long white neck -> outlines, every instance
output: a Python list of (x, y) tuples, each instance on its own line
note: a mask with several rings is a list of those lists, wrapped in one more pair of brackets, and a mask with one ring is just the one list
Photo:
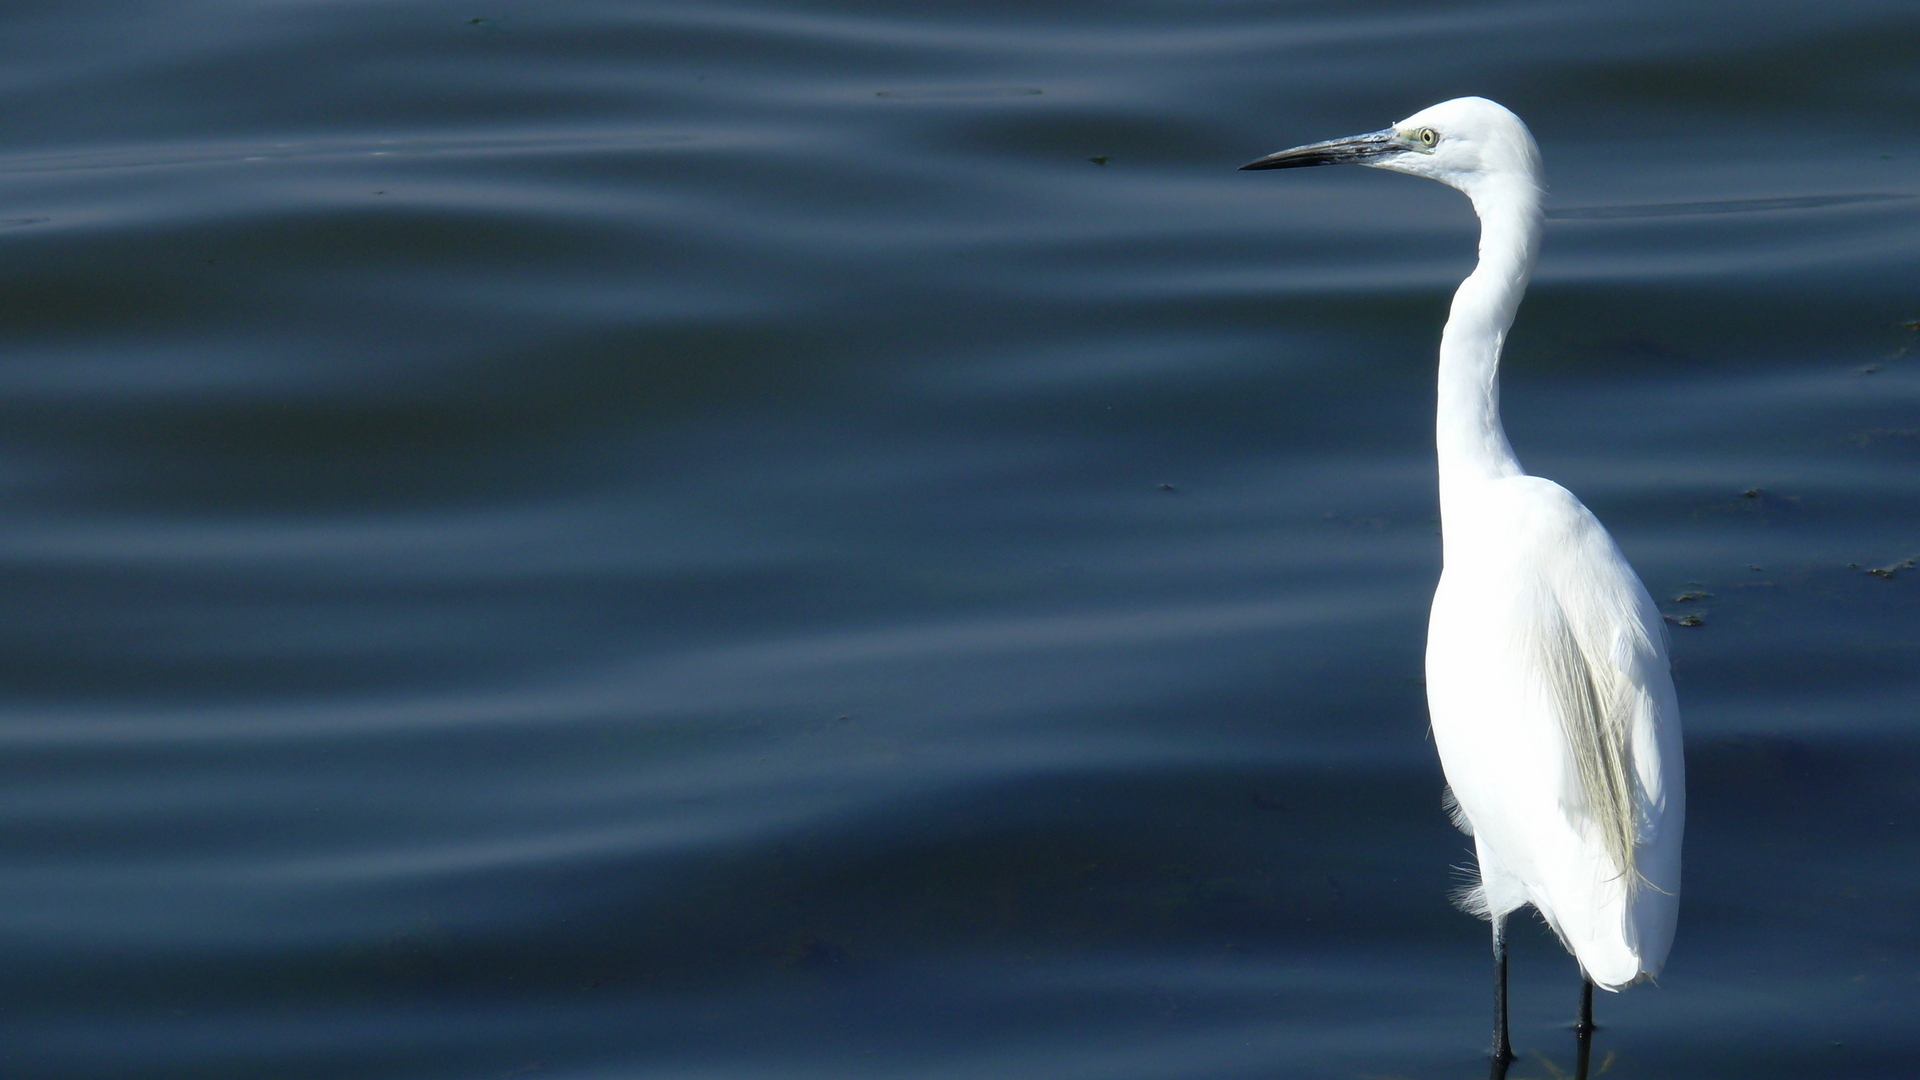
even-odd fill
[(1532, 176), (1489, 179), (1469, 193), (1482, 223), (1478, 265), (1456, 291), (1440, 346), (1436, 435), (1443, 528), (1448, 517), (1448, 503), (1456, 503), (1468, 485), (1523, 473), (1506, 437), (1499, 415), (1498, 368), (1502, 347), (1533, 268), (1541, 230), (1540, 194)]

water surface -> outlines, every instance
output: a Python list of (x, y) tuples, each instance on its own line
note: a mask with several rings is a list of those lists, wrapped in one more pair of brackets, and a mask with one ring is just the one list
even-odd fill
[[(1486, 928), (1446, 903), (1466, 843), (1444, 820), (1420, 680), (1426, 604), (1439, 569), (1431, 428), (1433, 348), (1476, 228), (1457, 192), (1365, 169), (1239, 174), (1238, 164), (1287, 145), (1368, 130), (1463, 92), (1501, 99), (1533, 125), (1552, 183), (1545, 256), (1509, 344), (1504, 407), (1522, 461), (1576, 491), (1606, 521), (1669, 615), (1686, 726), (1691, 804), (1682, 927), (1662, 985), (1602, 997), (1596, 1058), (1616, 1077), (1908, 1077), (1920, 983), (1916, 591), (1920, 584), (1920, 271), (1920, 19), (1907, 4), (1319, 4), (225, 3), (16, 7), (0, 23), (0, 1072), (31, 1077), (1465, 1077), (1480, 1073), (1488, 1018)], [(1544, 928), (1527, 922), (1515, 947), (1516, 1079), (1570, 1069), (1577, 973)]]

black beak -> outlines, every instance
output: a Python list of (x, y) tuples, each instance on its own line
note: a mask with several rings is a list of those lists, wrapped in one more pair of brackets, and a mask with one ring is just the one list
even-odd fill
[(1401, 152), (1405, 149), (1399, 142), (1394, 128), (1366, 134), (1305, 145), (1271, 154), (1243, 166), (1241, 170), (1259, 170), (1293, 168), (1337, 164), (1363, 164)]

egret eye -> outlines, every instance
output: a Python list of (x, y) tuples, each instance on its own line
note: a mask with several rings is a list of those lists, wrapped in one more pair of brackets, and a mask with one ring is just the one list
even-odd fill
[(1424, 127), (1417, 132), (1417, 136), (1419, 140), (1424, 147), (1431, 148), (1436, 145), (1439, 137), (1437, 132), (1433, 129), (1429, 127)]

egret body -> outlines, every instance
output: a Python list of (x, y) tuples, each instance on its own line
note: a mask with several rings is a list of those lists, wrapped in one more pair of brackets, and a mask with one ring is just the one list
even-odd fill
[(1243, 167), (1269, 169), (1349, 163), (1436, 179), (1467, 194), (1482, 224), (1478, 265), (1456, 291), (1440, 345), (1436, 432), (1444, 567), (1432, 606), (1425, 666), (1432, 730), (1448, 782), (1453, 819), (1475, 842), (1479, 880), (1459, 896), (1462, 907), (1491, 921), (1496, 962), (1495, 1071), (1512, 1058), (1506, 1031), (1504, 922), (1512, 911), (1532, 903), (1578, 961), (1584, 976), (1580, 1035), (1591, 1030), (1591, 986), (1614, 991), (1658, 974), (1668, 954), (1676, 921), (1685, 799), (1680, 725), (1661, 619), (1646, 590), (1601, 524), (1568, 490), (1522, 471), (1499, 417), (1497, 373), (1502, 347), (1535, 263), (1541, 232), (1542, 177), (1537, 146), (1521, 119), (1493, 101), (1470, 96), (1432, 106), (1383, 131), (1283, 150)]

